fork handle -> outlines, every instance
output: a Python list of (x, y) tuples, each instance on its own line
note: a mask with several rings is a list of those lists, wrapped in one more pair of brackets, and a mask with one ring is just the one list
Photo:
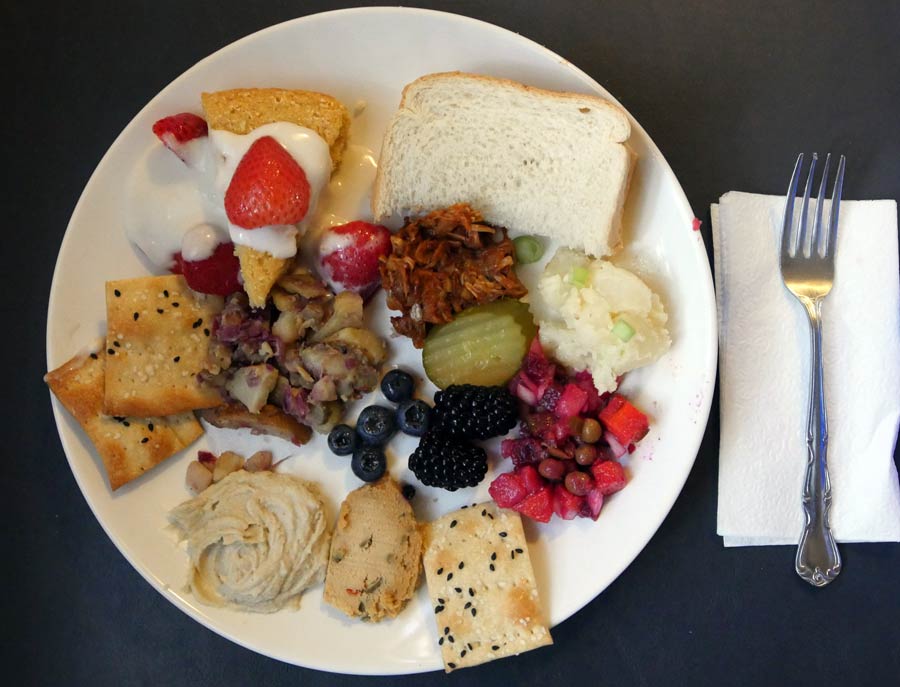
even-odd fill
[(841, 569), (840, 555), (830, 527), (829, 516), (832, 496), (826, 461), (828, 433), (823, 380), (821, 298), (801, 298), (809, 317), (811, 338), (811, 375), (807, 435), (807, 461), (802, 498), (802, 505), (805, 516), (805, 523), (796, 554), (795, 569), (800, 578), (817, 587), (823, 587), (836, 578)]

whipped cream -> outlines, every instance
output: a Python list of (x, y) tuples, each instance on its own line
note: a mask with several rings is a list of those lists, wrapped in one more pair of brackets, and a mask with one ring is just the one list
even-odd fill
[(237, 245), (243, 245), (259, 251), (267, 252), (278, 258), (291, 258), (297, 253), (297, 235), (305, 230), (314, 215), (319, 196), (331, 177), (332, 165), (328, 144), (315, 131), (286, 122), (276, 122), (259, 127), (244, 136), (220, 130), (209, 130), (209, 142), (214, 156), (213, 160), (216, 171), (213, 186), (218, 202), (222, 204), (236, 167), (252, 144), (261, 137), (270, 136), (280, 143), (303, 169), (310, 187), (310, 200), (307, 215), (299, 225), (275, 225), (250, 229), (241, 228), (226, 221), (231, 240)]

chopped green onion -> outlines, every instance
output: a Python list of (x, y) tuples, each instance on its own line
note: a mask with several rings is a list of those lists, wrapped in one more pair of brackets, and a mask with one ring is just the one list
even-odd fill
[(632, 338), (635, 333), (634, 328), (624, 320), (620, 319), (615, 322), (615, 323), (612, 329), (612, 333), (623, 342), (627, 342)]
[(535, 238), (527, 235), (518, 237), (513, 240), (517, 261), (522, 264), (529, 264), (538, 261), (542, 257), (544, 250), (542, 244)]
[(589, 272), (588, 267), (578, 266), (571, 269), (568, 278), (568, 282), (580, 288), (584, 288), (587, 284), (589, 277)]

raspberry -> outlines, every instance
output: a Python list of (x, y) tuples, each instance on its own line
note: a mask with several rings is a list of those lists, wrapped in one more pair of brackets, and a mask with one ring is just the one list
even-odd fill
[(505, 434), (516, 425), (518, 415), (516, 398), (503, 386), (484, 387), (467, 384), (463, 385), (452, 385), (434, 395), (434, 428), (447, 436), (462, 437), (472, 439), (485, 439)]
[(487, 459), (485, 451), (481, 448), (455, 438), (448, 437), (434, 431), (429, 431), (422, 438), (417, 448), (409, 458), (408, 466), (418, 480), (427, 486), (437, 487), (452, 491), (465, 487), (477, 486), (483, 479), (487, 470)]

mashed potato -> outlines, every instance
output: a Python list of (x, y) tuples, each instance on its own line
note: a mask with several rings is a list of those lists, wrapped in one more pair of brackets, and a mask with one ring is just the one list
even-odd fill
[(616, 387), (616, 377), (628, 371), (654, 361), (667, 351), (671, 342), (666, 326), (667, 317), (659, 297), (637, 276), (606, 261), (590, 258), (581, 253), (561, 248), (548, 263), (536, 286), (529, 294), (530, 308), (540, 328), (540, 339), (545, 348), (558, 360), (574, 370), (589, 369), (598, 391), (613, 391)]

